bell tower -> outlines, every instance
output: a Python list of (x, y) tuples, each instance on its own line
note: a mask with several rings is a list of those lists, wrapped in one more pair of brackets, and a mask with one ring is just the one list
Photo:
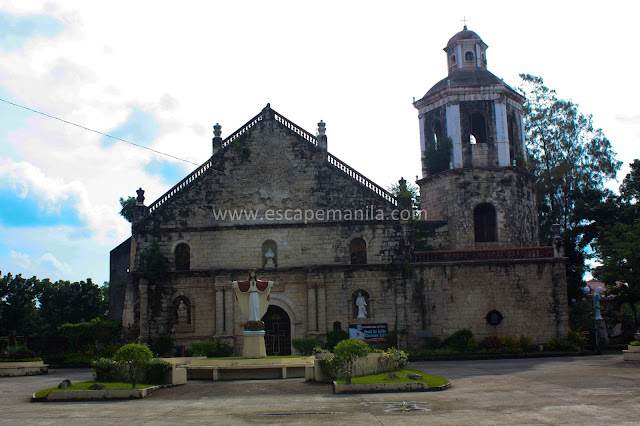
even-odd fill
[(518, 247), (538, 244), (537, 220), (533, 177), (524, 168), (526, 161), (523, 115), (525, 98), (487, 70), (487, 44), (466, 26), (451, 38), (444, 49), (448, 75), (436, 84), (420, 99), (413, 103), (419, 113), (422, 179), (418, 181), (421, 189), (421, 209), (427, 212), (427, 220), (448, 220), (451, 249)]

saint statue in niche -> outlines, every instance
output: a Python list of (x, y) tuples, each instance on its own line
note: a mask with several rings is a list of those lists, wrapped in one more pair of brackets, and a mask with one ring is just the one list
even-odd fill
[(180, 301), (177, 307), (177, 323), (180, 324), (188, 324), (189, 322), (189, 314), (187, 305), (185, 304), (183, 299), (180, 299)]
[(358, 295), (355, 301), (358, 311), (357, 318), (366, 318), (368, 317), (367, 312), (367, 305), (365, 297), (362, 294), (362, 292), (358, 292)]

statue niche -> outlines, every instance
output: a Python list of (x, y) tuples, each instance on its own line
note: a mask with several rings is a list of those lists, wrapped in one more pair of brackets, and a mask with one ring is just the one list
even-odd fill
[(366, 319), (371, 317), (370, 296), (366, 291), (362, 290), (358, 290), (353, 293), (352, 298), (352, 305), (353, 317), (357, 319)]
[(193, 316), (193, 307), (189, 298), (185, 296), (179, 296), (172, 303), (174, 332), (190, 332), (194, 331)]

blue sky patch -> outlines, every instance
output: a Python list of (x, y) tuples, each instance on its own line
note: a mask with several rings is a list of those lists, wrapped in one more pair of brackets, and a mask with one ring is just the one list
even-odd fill
[(11, 50), (20, 49), (27, 40), (36, 37), (54, 37), (64, 29), (64, 24), (55, 18), (47, 15), (37, 15), (19, 16), (10, 14), (6, 12), (0, 12), (0, 27), (3, 31), (0, 31), (0, 47), (5, 50)]
[[(123, 124), (105, 133), (115, 137), (120, 138), (132, 143), (145, 146), (149, 145), (157, 136), (159, 125), (153, 115), (136, 107), (127, 118)], [(103, 148), (109, 148), (119, 141), (115, 139), (103, 136), (100, 143)]]
[[(0, 121), (0, 157), (10, 158), (16, 161), (23, 159), (17, 153), (14, 146), (9, 141), (9, 134), (13, 131), (27, 127), (26, 120), (35, 114), (18, 107), (0, 101), (0, 117), (3, 117)], [(0, 98), (12, 102), (16, 103), (8, 90), (0, 85)]]
[(73, 200), (61, 200), (55, 209), (49, 209), (42, 200), (33, 197), (31, 192), (25, 198), (21, 198), (16, 192), (6, 188), (0, 188), (0, 224), (9, 227), (36, 227), (65, 225), (79, 227), (83, 225), (74, 206)]
[(155, 159), (145, 164), (144, 169), (145, 172), (150, 175), (160, 176), (165, 184), (175, 185), (188, 175), (188, 169), (183, 165), (177, 162)]

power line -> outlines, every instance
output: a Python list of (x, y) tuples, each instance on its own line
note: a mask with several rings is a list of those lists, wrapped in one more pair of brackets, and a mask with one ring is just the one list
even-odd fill
[(0, 102), (1, 101), (14, 106), (25, 109), (38, 114), (78, 127), (82, 129), (96, 133), (110, 138), (124, 142), (131, 145), (151, 151), (157, 154), (163, 155), (183, 162), (189, 163), (193, 165), (199, 166), (199, 164), (191, 161), (187, 160), (162, 152), (158, 151), (154, 149), (125, 140), (121, 138), (110, 135), (66, 120), (33, 109), (25, 106), (14, 103), (4, 99), (0, 98)]

